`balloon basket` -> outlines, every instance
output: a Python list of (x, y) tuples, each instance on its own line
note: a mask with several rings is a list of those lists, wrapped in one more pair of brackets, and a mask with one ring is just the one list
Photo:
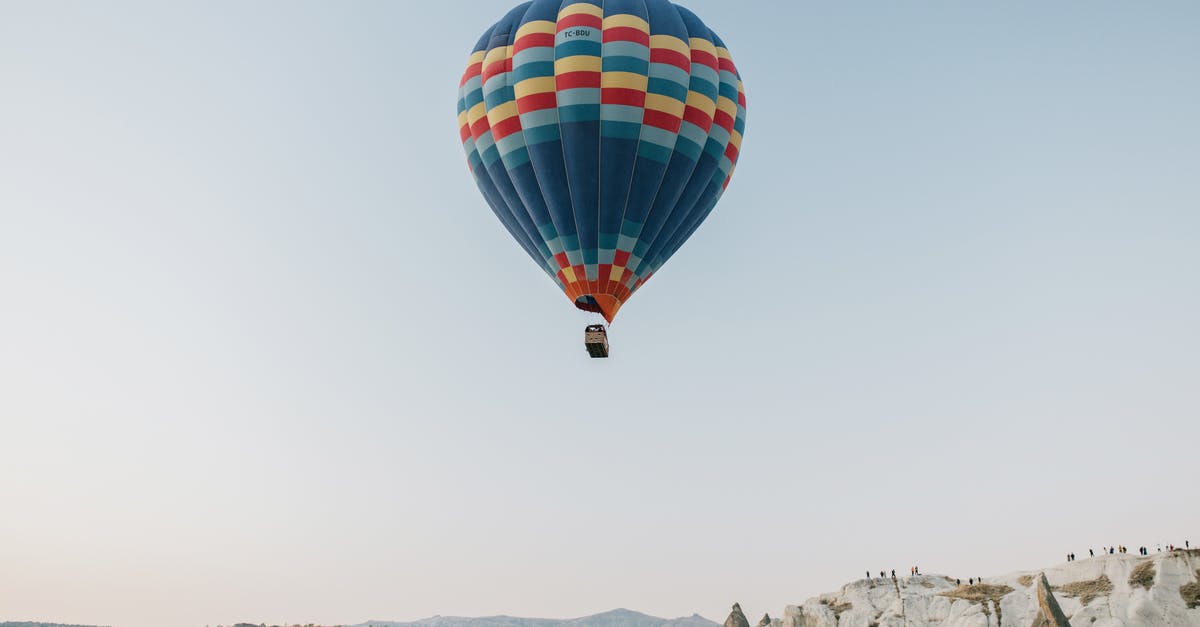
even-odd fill
[(588, 325), (585, 329), (585, 346), (589, 354), (593, 358), (609, 358), (609, 347), (606, 330), (604, 325), (595, 324), (597, 325)]

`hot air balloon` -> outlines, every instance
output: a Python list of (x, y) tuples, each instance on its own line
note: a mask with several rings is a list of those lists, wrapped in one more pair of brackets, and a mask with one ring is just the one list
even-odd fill
[(686, 242), (713, 209), (728, 184), (738, 158), (745, 123), (746, 103), (741, 78), (723, 41), (693, 13), (666, 0), (533, 0), (519, 5), (483, 33), (473, 51), (459, 87), (458, 122), (468, 164), (483, 197), (509, 233), (579, 309), (601, 314), (610, 324), (622, 305)]

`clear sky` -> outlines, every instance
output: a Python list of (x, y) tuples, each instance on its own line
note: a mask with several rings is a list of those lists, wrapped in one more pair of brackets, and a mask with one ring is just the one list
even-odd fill
[(1195, 498), (1200, 406), (1200, 10), (1196, 2), (685, 2), (729, 44), (749, 92), (748, 131), (737, 173), (719, 208), (683, 250), (623, 309), (612, 330), (613, 359), (588, 360), (581, 344), (588, 315), (576, 311), (505, 233), (472, 184), (456, 133), (455, 90), (468, 52), (484, 28), (510, 8), (509, 2), (0, 2), (0, 620), (37, 619), (137, 627), (417, 618), (431, 614), (577, 616), (622, 606), (670, 617), (698, 612), (720, 621), (736, 599), (756, 618), (875, 570), (911, 567), (966, 578), (1046, 565), (1106, 543), (1200, 542), (1200, 499)]

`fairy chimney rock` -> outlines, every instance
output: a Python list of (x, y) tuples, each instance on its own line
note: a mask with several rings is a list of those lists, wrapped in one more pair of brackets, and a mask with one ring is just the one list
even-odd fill
[(723, 627), (750, 627), (749, 623), (742, 611), (739, 604), (735, 603), (729, 616), (724, 623)]
[(1049, 585), (1044, 573), (1038, 573), (1035, 583), (1037, 597), (1037, 612), (1033, 621), (1031, 627), (1072, 627), (1062, 611)]

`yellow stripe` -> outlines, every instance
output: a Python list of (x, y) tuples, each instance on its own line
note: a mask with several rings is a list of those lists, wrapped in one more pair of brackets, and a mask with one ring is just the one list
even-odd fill
[(555, 77), (538, 77), (524, 80), (515, 84), (514, 89), (516, 97), (519, 98), (530, 95), (556, 91)]
[(717, 109), (730, 115), (731, 118), (736, 118), (737, 106), (733, 101), (723, 96), (719, 96), (716, 105)]
[(484, 60), (484, 65), (485, 67), (493, 63), (504, 60), (511, 56), (511, 46), (504, 47), (497, 47), (488, 52)]
[(526, 35), (533, 34), (552, 34), (556, 32), (556, 26), (554, 22), (543, 20), (539, 20), (530, 22), (520, 27), (516, 34), (516, 40)]
[(562, 274), (566, 277), (568, 282), (574, 283), (577, 280), (574, 272), (572, 266), (568, 266), (562, 269)]
[(627, 72), (610, 71), (602, 73), (602, 87), (634, 89), (645, 92), (648, 85), (648, 78), (643, 75)]
[(486, 116), (486, 107), (485, 103), (481, 102), (470, 108), (468, 112), (468, 121), (472, 126), (479, 120)]
[(716, 109), (716, 103), (706, 95), (693, 91), (689, 91), (686, 104), (702, 111), (711, 117)]
[(603, 28), (606, 29), (616, 27), (629, 27), (637, 29), (647, 33), (649, 32), (649, 25), (647, 21), (635, 15), (629, 14), (618, 14), (605, 17), (603, 21)]
[(600, 72), (602, 69), (602, 60), (600, 56), (586, 55), (573, 55), (575, 56), (566, 57), (555, 61), (555, 71), (556, 75), (571, 72), (583, 71)]
[(471, 54), (469, 58), (468, 65), (472, 65), (483, 61), (486, 55), (486, 51), (479, 51)]
[(490, 126), (495, 126), (500, 122), (518, 115), (517, 105), (515, 101), (509, 101), (493, 108), (487, 111), (487, 115)]
[(648, 94), (646, 98), (645, 108), (670, 114), (676, 117), (682, 117), (685, 109), (685, 104), (677, 99), (667, 96), (659, 94)]
[(621, 266), (612, 266), (609, 279), (611, 281), (619, 281), (624, 272), (625, 267)]
[(463, 126), (468, 124), (468, 117), (467, 112), (464, 111), (458, 115), (458, 121), (460, 129)]
[(716, 47), (716, 52), (719, 59), (723, 59), (732, 60), (732, 56), (726, 48), (722, 47)]
[(731, 144), (740, 151), (740, 149), (743, 137), (738, 131), (734, 130), (731, 134), (730, 143)]
[(558, 15), (558, 19), (561, 20), (568, 16), (582, 13), (592, 15), (596, 17), (603, 17), (603, 12), (601, 7), (588, 3), (575, 3), (561, 9)]
[(700, 38), (691, 38), (689, 41), (691, 49), (704, 51), (716, 56), (716, 49), (714, 44), (710, 41)]
[(667, 35), (651, 35), (650, 40), (651, 48), (657, 48), (670, 49), (690, 58), (690, 47), (686, 42), (678, 38)]

